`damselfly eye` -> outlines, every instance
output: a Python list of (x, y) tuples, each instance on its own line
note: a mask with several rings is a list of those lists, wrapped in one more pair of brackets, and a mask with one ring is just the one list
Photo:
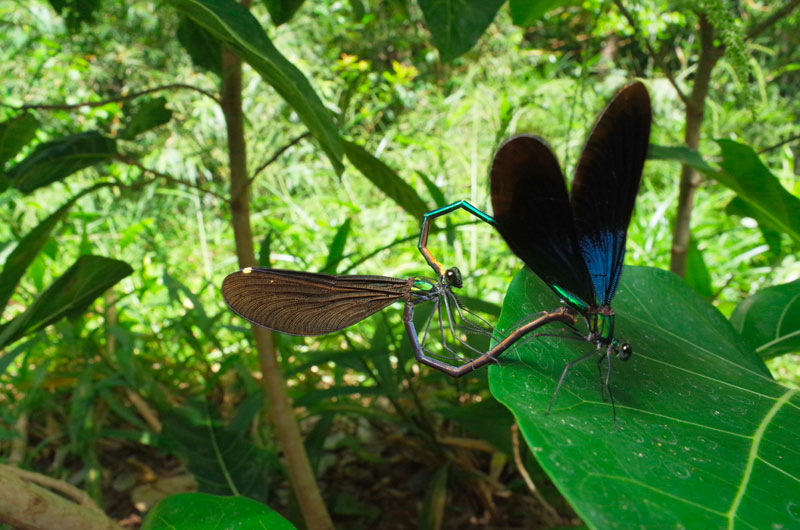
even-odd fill
[(625, 361), (629, 359), (633, 353), (631, 344), (626, 343), (621, 344), (617, 353), (617, 356), (620, 360)]
[(455, 267), (445, 270), (445, 278), (446, 282), (449, 286), (457, 288), (461, 288), (463, 283), (461, 274), (459, 269)]

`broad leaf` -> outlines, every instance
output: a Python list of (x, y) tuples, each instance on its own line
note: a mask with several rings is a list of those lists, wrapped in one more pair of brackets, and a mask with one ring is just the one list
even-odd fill
[(730, 318), (731, 324), (749, 342), (765, 360), (787, 353), (800, 352), (800, 279), (793, 282), (764, 289), (743, 301), (735, 310)]
[(263, 77), (295, 111), (319, 142), (337, 171), (341, 172), (343, 168), (341, 160), (343, 149), (337, 130), (330, 113), (325, 107), (302, 72), (276, 49), (258, 22), (249, 11), (234, 0), (170, 0), (181, 12), (232, 48)]
[(439, 51), (442, 61), (449, 61), (461, 55), (471, 49), (480, 38), (492, 21), (505, 0), (417, 0), (423, 13), (427, 27), (432, 36), (433, 43)]
[(200, 68), (211, 72), (220, 77), (222, 76), (222, 53), (220, 40), (218, 39), (188, 17), (181, 16), (177, 32), (178, 40), (190, 56), (194, 65)]
[(282, 25), (290, 20), (303, 3), (304, 0), (264, 0), (273, 22), (277, 26)]
[(64, 317), (72, 318), (84, 312), (95, 299), (122, 279), (133, 272), (132, 268), (125, 262), (99, 256), (87, 255), (80, 257), (70, 268), (54, 281), (52, 285), (39, 295), (23, 314), (4, 324), (0, 332), (0, 349), (29, 333), (47, 326)]
[(735, 192), (756, 212), (755, 218), (768, 228), (788, 234), (796, 242), (800, 242), (800, 200), (787, 191), (778, 180), (761, 161), (756, 153), (749, 146), (729, 140), (716, 140), (722, 151), (721, 167), (724, 171), (714, 176), (718, 181)]
[(711, 175), (715, 175), (719, 171), (707, 163), (699, 153), (685, 146), (663, 146), (651, 144), (648, 153), (648, 159), (655, 160), (667, 160), (676, 161), (694, 168), (704, 173)]
[(7, 174), (11, 180), (10, 184), (24, 193), (29, 193), (40, 187), (53, 183), (66, 177), (81, 169), (109, 160), (117, 154), (115, 139), (108, 138), (95, 131), (91, 131), (64, 137), (38, 145), (32, 153), (22, 161), (10, 169)]
[(421, 219), (429, 209), (413, 188), (394, 171), (380, 160), (355, 143), (344, 141), (344, 147), (348, 158), (353, 165), (378, 188), (402, 208), (417, 219)]
[(166, 108), (167, 99), (163, 97), (158, 97), (143, 102), (138, 105), (133, 112), (126, 126), (118, 135), (120, 139), (130, 140), (143, 133), (169, 122), (172, 116), (172, 111)]
[(780, 232), (772, 229), (768, 227), (769, 222), (761, 217), (759, 211), (754, 208), (740, 197), (736, 196), (725, 206), (725, 213), (730, 216), (749, 217), (756, 221), (764, 239), (770, 248), (771, 253), (776, 256), (780, 256), (782, 252), (782, 237)]
[(149, 512), (142, 525), (140, 530), (203, 530), (240, 529), (297, 530), (294, 526), (266, 505), (244, 497), (225, 497), (199, 493), (181, 493), (164, 498)]
[(534, 24), (549, 11), (557, 7), (577, 3), (573, 0), (510, 0), (509, 4), (512, 20), (515, 25), (522, 27), (528, 27)]
[(12, 252), (8, 255), (0, 275), (0, 313), (4, 309), (24, 273), (39, 253), (43, 246), (48, 240), (53, 229), (69, 210), (74, 203), (74, 199), (68, 202), (40, 223), (24, 237), (20, 241)]
[[(614, 306), (617, 315), (615, 335), (633, 344), (634, 356), (627, 362), (612, 360), (610, 383), (616, 405), (617, 421), (613, 420), (611, 404), (601, 399), (601, 386), (596, 359), (575, 365), (566, 376), (550, 415), (544, 414), (566, 362), (596, 350), (593, 344), (550, 337), (533, 338), (500, 360), (502, 365), (489, 367), (490, 390), (511, 410), (536, 458), (582, 519), (592, 528), (792, 528), (798, 525), (797, 496), (800, 458), (795, 429), (800, 422), (800, 397), (797, 390), (788, 390), (772, 380), (764, 365), (720, 313), (673, 274), (655, 269), (626, 267)], [(499, 325), (502, 330), (533, 311), (558, 307), (558, 297), (526, 268), (511, 283)]]
[(25, 146), (34, 139), (36, 131), (41, 123), (31, 114), (25, 113), (0, 124), (0, 169), (20, 151)]
[(181, 408), (169, 411), (164, 420), (164, 429), (158, 440), (158, 446), (168, 450), (185, 459), (189, 470), (195, 477), (202, 492), (214, 494), (231, 494), (235, 491), (242, 495), (261, 501), (266, 500), (272, 488), (281, 477), (278, 470), (279, 464), (275, 455), (251, 443), (243, 432), (235, 431), (210, 418), (202, 405), (188, 405)]

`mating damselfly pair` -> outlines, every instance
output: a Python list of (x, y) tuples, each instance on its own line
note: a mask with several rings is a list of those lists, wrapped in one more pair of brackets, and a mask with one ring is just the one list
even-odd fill
[[(249, 267), (227, 277), (223, 284), (223, 296), (233, 311), (254, 323), (281, 332), (302, 335), (317, 335), (340, 330), (361, 320), (398, 300), (406, 300), (403, 320), (417, 360), (455, 377), (493, 361), (522, 339), (553, 333), (537, 331), (547, 324), (558, 322), (566, 326), (563, 336), (593, 343), (597, 349), (570, 361), (563, 370), (550, 403), (550, 408), (571, 366), (599, 354), (598, 365), (608, 362), (603, 382), (603, 396), (611, 396), (609, 385), (611, 356), (626, 360), (633, 354), (631, 346), (614, 338), (615, 315), (610, 304), (617, 290), (625, 254), (626, 237), (648, 149), (652, 111), (649, 96), (642, 82), (633, 82), (619, 91), (601, 114), (587, 140), (576, 167), (571, 192), (567, 191), (565, 180), (556, 157), (545, 142), (536, 136), (520, 135), (507, 140), (494, 155), (490, 176), (494, 218), (462, 200), (424, 215), (419, 248), (437, 277), (433, 279), (419, 278), (400, 279), (381, 276), (334, 276)], [(462, 287), (459, 269), (447, 269), (435, 259), (427, 247), (431, 219), (462, 208), (497, 229), (512, 251), (562, 299), (562, 308), (532, 315), (506, 333), (498, 333), (483, 319), (475, 318), (459, 303), (452, 289)], [(486, 350), (476, 349), (463, 339), (464, 333), (491, 333), (496, 343)], [(434, 309), (421, 333), (414, 324), (414, 309), (423, 303), (432, 303)], [(579, 333), (574, 324), (582, 318), (589, 332)], [(431, 348), (431, 339), (439, 344), (439, 350)], [(439, 328), (432, 339), (431, 325)]]

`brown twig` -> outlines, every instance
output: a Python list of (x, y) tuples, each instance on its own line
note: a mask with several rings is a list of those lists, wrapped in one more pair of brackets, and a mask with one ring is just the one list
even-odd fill
[(246, 184), (239, 193), (245, 193), (250, 187), (257, 176), (261, 172), (278, 159), (284, 152), (304, 139), (312, 135), (310, 132), (305, 132), (277, 150), (270, 159), (260, 166), (248, 180)]
[(173, 183), (196, 189), (203, 192), (214, 196), (223, 201), (227, 201), (227, 197), (221, 194), (205, 188), (197, 184), (176, 178), (169, 175), (147, 167), (143, 165), (134, 159), (126, 155), (118, 154), (114, 158), (119, 161), (137, 167), (143, 172), (152, 174), (157, 177)]
[(784, 6), (776, 11), (764, 20), (753, 27), (746, 33), (746, 38), (750, 40), (754, 39), (769, 27), (787, 15), (799, 5), (800, 5), (800, 0), (792, 0)]
[(641, 31), (636, 21), (628, 10), (624, 6), (620, 0), (614, 0), (614, 4), (623, 16), (628, 22), (635, 34), (640, 36), (650, 55), (676, 91), (679, 97), (685, 104), (689, 105), (689, 99), (679, 86), (671, 70), (661, 56), (651, 45), (647, 38), (643, 36)]
[(790, 143), (796, 140), (800, 139), (800, 134), (796, 134), (778, 143), (764, 148), (756, 152), (759, 155), (776, 149), (781, 147), (786, 144)]
[(511, 432), (513, 448), (514, 458), (517, 467), (526, 484), (533, 495), (544, 509), (546, 517), (546, 523), (551, 526), (558, 526), (562, 524), (562, 518), (555, 509), (543, 497), (536, 487), (535, 484), (528, 473), (522, 461), (520, 450), (519, 438), (518, 433), (519, 429), (516, 421), (511, 427)]
[(81, 107), (99, 107), (111, 103), (131, 100), (143, 95), (160, 91), (180, 88), (192, 90), (202, 94), (212, 99), (219, 104), (219, 100), (211, 93), (197, 87), (180, 83), (156, 87), (138, 92), (94, 102), (82, 102), (74, 104), (27, 104), (17, 107), (1, 103), (0, 104), (7, 107), (22, 111), (35, 109), (42, 110), (69, 110)]

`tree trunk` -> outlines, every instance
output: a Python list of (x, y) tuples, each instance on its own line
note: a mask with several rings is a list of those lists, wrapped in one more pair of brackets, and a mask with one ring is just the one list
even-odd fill
[[(714, 45), (714, 29), (705, 16), (701, 14), (699, 20), (701, 50), (691, 94), (686, 105), (686, 125), (684, 138), (686, 146), (694, 150), (698, 150), (705, 107), (705, 100), (708, 94), (713, 67), (722, 55), (723, 49)], [(679, 199), (673, 231), (670, 270), (681, 277), (685, 277), (686, 261), (691, 233), (690, 224), (694, 195), (701, 182), (700, 174), (688, 165), (683, 165), (680, 178)]]

